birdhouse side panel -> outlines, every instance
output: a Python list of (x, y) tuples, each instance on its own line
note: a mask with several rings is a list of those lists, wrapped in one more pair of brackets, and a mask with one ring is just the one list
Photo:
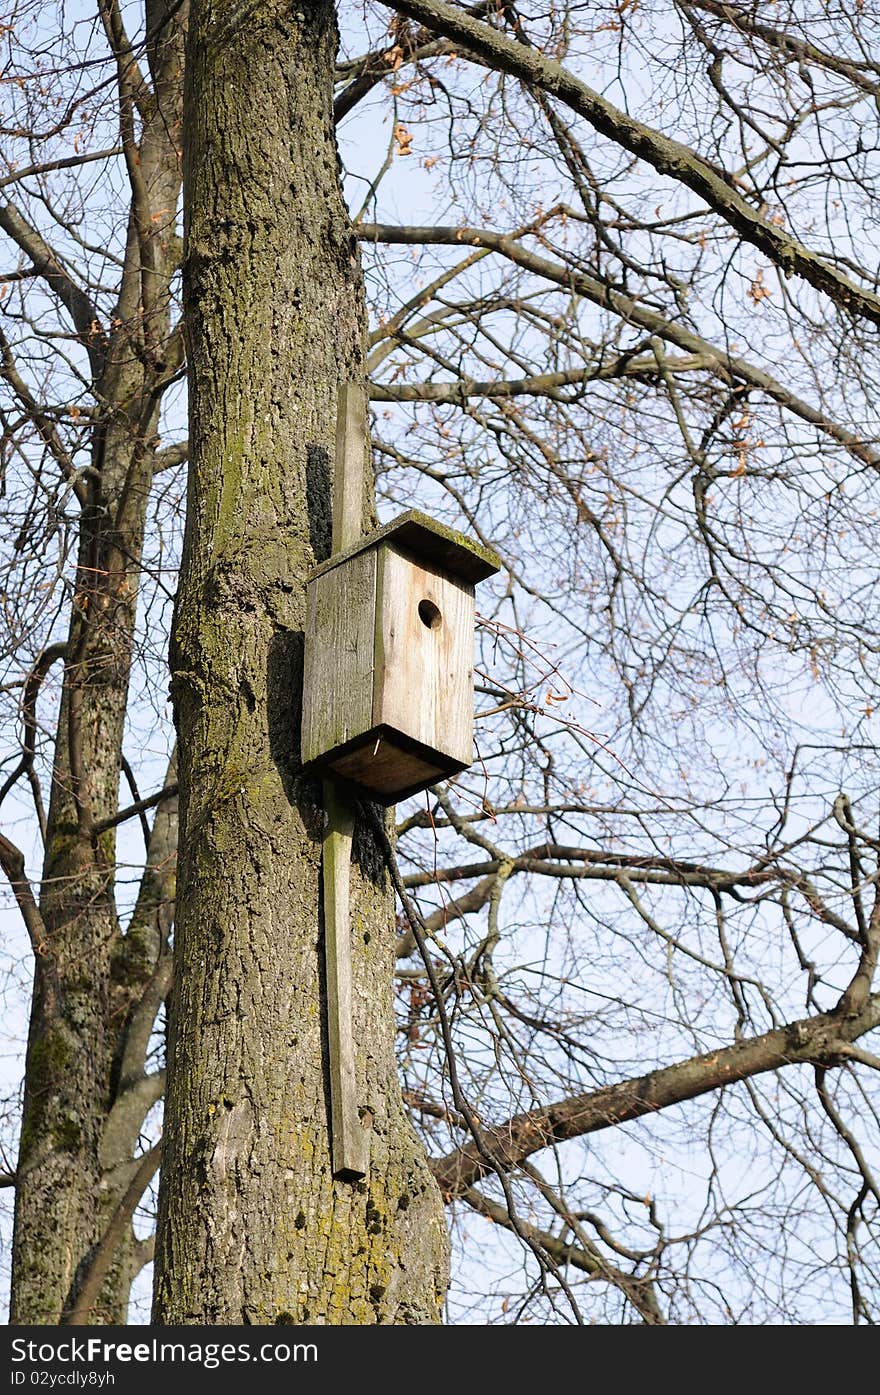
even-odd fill
[(370, 549), (310, 581), (307, 593), (307, 625), (305, 641), (302, 744), (302, 763), (315, 761), (371, 728), (372, 708), (376, 587), (376, 552)]
[(376, 636), (373, 723), (387, 725), (464, 767), (473, 759), (473, 651), (475, 610), (473, 585), (432, 566), (420, 563), (391, 546), (382, 546), (378, 556)]

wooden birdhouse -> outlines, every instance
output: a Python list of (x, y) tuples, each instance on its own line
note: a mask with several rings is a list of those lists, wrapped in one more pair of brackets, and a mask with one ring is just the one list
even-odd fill
[(418, 512), (410, 511), (390, 524), (365, 535), (318, 567), (308, 580), (302, 740), (302, 763), (325, 769), (388, 805), (466, 768), (473, 759), (473, 656), (476, 583), (499, 570), (499, 558), (490, 550)]

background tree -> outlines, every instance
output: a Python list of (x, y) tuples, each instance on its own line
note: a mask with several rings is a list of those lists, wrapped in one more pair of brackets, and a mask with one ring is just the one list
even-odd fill
[[(876, 1108), (871, 1092), (878, 941), (874, 516), (877, 509), (874, 338), (880, 314), (872, 245), (878, 82), (875, 18), (834, 5), (669, 3), (529, 9), (408, 2), (344, 14), (334, 113), (367, 286), (374, 459), (381, 512), (414, 501), (494, 542), (508, 567), (481, 628), (479, 763), (469, 775), (399, 813), (396, 861), (367, 810), (361, 850), (371, 925), (389, 915), (379, 853), (398, 892), (398, 1039), (403, 1094), (453, 1218), (458, 1260), (449, 1312), (546, 1321), (870, 1321), (876, 1318)], [(151, 1253), (131, 1219), (158, 1161), (150, 1118), (163, 1084), (154, 1026), (169, 985), (177, 803), (163, 669), (188, 446), (180, 438), (177, 200), (183, 8), (49, 22), (22, 6), (8, 29), (4, 308), (7, 702), (22, 735), (5, 768), (3, 864), (32, 944), (36, 971), (19, 1162), (7, 1168), (17, 1207), (12, 1315), (22, 1320), (122, 1316), (132, 1273)], [(255, 407), (195, 425), (204, 478), (230, 500), (216, 591), (207, 591), (199, 544), (190, 542), (179, 606), (190, 642), (221, 608), (236, 645), (199, 640), (207, 675), (198, 776), (185, 788), (209, 817), (183, 855), (212, 878), (228, 841), (217, 904), (246, 908), (223, 950), (236, 952), (252, 925), (275, 948), (272, 887), (314, 906), (317, 846), (277, 696), (293, 671), (302, 572), (326, 545), (326, 480), (318, 451), (305, 478), (303, 443), (328, 444), (334, 382), (356, 362), (352, 267), (327, 154), (320, 180), (301, 144), (292, 196), (272, 140), (297, 142), (254, 101), (224, 150), (240, 177), (223, 190), (212, 167), (215, 239), (198, 253), (216, 291), (256, 246), (276, 248), (278, 321), (267, 338), (257, 277), (253, 315), (198, 327), (191, 369), (199, 392), (212, 361), (234, 388), (238, 361), (206, 357), (213, 333), (267, 366), (266, 406), (242, 475), (216, 473), (243, 445), (221, 438)], [(338, 249), (329, 285), (347, 285), (338, 341), (289, 342), (299, 271), (274, 239), (317, 202), (301, 190), (324, 189), (324, 221), (294, 244)], [(263, 6), (231, 13), (206, 64), (233, 93), (303, 22)], [(221, 1103), (219, 1042), (257, 1051), (274, 1109), (289, 1050), (268, 1020), (212, 1025), (197, 970), (181, 994), (218, 1036), (192, 1098)], [(210, 1200), (265, 1210), (258, 1171), (284, 1159), (230, 1095), (228, 1136), (252, 1161), (209, 1182)], [(316, 926), (309, 908), (310, 939), (296, 950), (306, 1000), (315, 1003)], [(393, 1294), (368, 1295), (355, 1320), (404, 1320)], [(295, 1181), (315, 1202), (328, 1183), (318, 1158)], [(269, 973), (264, 954), (237, 1010), (250, 1015)], [(467, 1246), (495, 1237), (489, 1274), (472, 1268)], [(300, 1048), (315, 1079), (315, 1028), (303, 1022)], [(182, 731), (200, 708), (176, 692)], [(296, 370), (288, 393), (273, 343)]]

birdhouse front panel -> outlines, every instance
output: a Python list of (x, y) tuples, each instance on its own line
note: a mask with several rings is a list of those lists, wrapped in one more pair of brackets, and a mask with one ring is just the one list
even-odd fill
[(473, 656), (475, 606), (473, 586), (429, 563), (419, 562), (390, 545), (380, 547), (378, 561), (377, 634), (373, 723), (390, 727), (423, 746), (435, 750), (463, 768), (471, 762), (473, 750)]

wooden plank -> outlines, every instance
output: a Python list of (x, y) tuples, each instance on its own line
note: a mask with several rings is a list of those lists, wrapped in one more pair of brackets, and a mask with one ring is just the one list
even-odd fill
[(474, 586), (427, 564), (419, 565), (387, 543), (379, 547), (373, 725), (385, 724), (466, 766), (473, 759), (473, 696)]
[(367, 409), (364, 383), (348, 383), (340, 385), (337, 403), (336, 443), (333, 488), (332, 535), (332, 553), (336, 553), (355, 545), (362, 535)]
[(318, 577), (308, 584), (301, 748), (303, 763), (318, 760), (328, 751), (372, 728), (374, 623), (376, 580), (376, 551), (369, 551), (355, 555), (341, 567)]
[(352, 1021), (352, 979), (350, 929), (350, 868), (354, 818), (351, 805), (330, 781), (325, 781), (323, 791), (327, 819), (323, 847), (323, 888), (328, 1040), (331, 1110), (331, 1134), (332, 1168), (334, 1175), (344, 1180), (356, 1180), (365, 1176), (368, 1164), (369, 1139), (360, 1119), (358, 1108)]
[[(346, 795), (325, 779), (323, 789), (326, 818), (323, 857), (325, 965), (331, 1114), (331, 1163), (334, 1176), (344, 1180), (358, 1180), (367, 1174), (369, 1141), (359, 1117), (352, 1020), (352, 986), (350, 894), (353, 807)], [(357, 724), (364, 698), (358, 686), (370, 687), (363, 663), (371, 670), (371, 642), (365, 645), (363, 630), (374, 633), (376, 555), (367, 553), (320, 580), (334, 588), (326, 597), (334, 634), (323, 633), (310, 678), (320, 689), (316, 709), (319, 723), (324, 712), (334, 711), (333, 726)], [(366, 400), (364, 383), (341, 384), (338, 400), (333, 500), (332, 551), (338, 551), (355, 544), (362, 531), (366, 428)], [(320, 669), (323, 663), (332, 683), (334, 672), (350, 680), (351, 694), (330, 692)], [(347, 715), (347, 696), (354, 705), (353, 715)], [(316, 620), (320, 624), (320, 601), (316, 601)]]

